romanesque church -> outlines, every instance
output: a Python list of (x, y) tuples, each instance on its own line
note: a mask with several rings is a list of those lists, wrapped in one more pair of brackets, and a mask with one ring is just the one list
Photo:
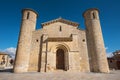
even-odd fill
[(14, 71), (15, 73), (26, 72), (45, 72), (64, 71), (69, 71), (88, 72), (103, 72), (108, 73), (109, 71), (106, 55), (102, 34), (99, 16), (99, 10), (95, 8), (94, 8), (86, 10), (83, 14), (83, 16), (85, 20), (85, 24), (86, 28), (87, 29), (83, 30), (79, 28), (79, 24), (75, 22), (61, 18), (62, 17), (42, 23), (41, 22), (42, 28), (40, 29), (35, 30), (36, 26), (36, 21), (38, 17), (38, 13), (35, 11), (31, 9), (23, 9), (22, 12), (22, 16), (21, 27), (19, 37), (16, 54), (15, 62), (14, 67)]

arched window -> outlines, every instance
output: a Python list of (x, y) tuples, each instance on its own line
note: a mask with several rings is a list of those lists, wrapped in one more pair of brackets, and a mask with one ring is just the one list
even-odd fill
[(96, 17), (95, 13), (93, 11), (92, 16), (93, 14), (93, 19), (97, 18)]
[(30, 12), (28, 12), (27, 15), (27, 19), (29, 19)]
[(60, 25), (59, 29), (60, 33), (62, 31), (62, 27)]

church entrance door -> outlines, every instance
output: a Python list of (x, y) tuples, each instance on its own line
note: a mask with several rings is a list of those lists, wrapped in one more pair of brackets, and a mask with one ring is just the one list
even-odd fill
[(64, 71), (65, 67), (65, 64), (64, 57), (65, 59), (64, 54), (64, 50), (62, 49), (58, 49), (56, 52), (56, 69), (63, 69)]

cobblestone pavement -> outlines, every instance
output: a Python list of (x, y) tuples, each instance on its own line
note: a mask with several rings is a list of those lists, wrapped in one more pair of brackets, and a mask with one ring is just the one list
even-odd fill
[(108, 74), (102, 73), (87, 73), (73, 72), (63, 72), (65, 71), (57, 72), (51, 72), (43, 73), (33, 72), (25, 73), (21, 73), (17, 74), (19, 73), (4, 72), (0, 72), (0, 80), (120, 80), (120, 70), (116, 70), (118, 71), (112, 71)]

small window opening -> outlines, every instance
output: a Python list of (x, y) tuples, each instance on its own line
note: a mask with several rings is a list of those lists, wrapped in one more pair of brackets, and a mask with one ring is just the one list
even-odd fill
[(61, 25), (59, 31), (62, 31), (62, 28)]
[(27, 19), (29, 19), (30, 12), (28, 12), (27, 15)]
[(93, 19), (97, 18), (96, 17), (94, 11), (93, 14)]
[(35, 41), (38, 42), (38, 39)]
[(85, 39), (81, 40), (84, 42), (85, 42)]

